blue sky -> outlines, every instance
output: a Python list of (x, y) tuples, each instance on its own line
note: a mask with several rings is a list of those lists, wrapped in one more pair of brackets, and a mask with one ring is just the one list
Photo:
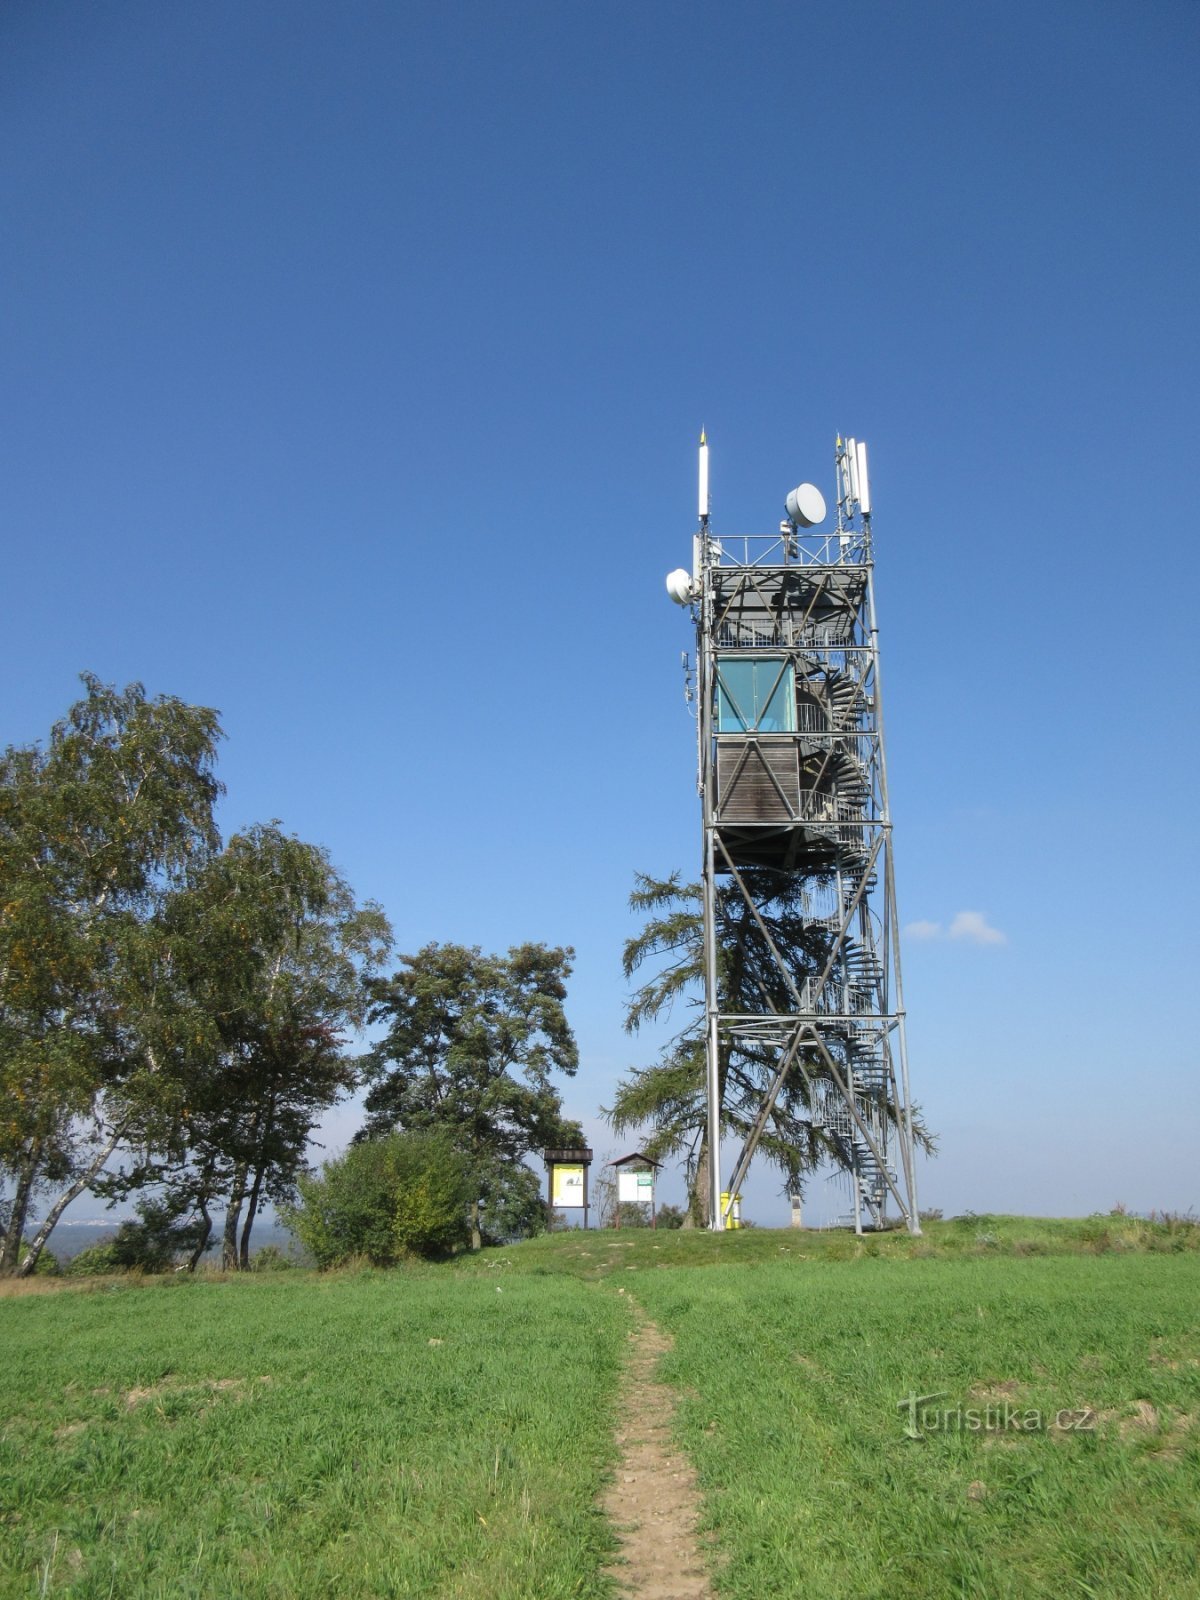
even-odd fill
[[(384, 902), (404, 951), (436, 938), (500, 947), (533, 937), (577, 947), (570, 1008), (585, 1063), (565, 1098), (600, 1150), (616, 1149), (595, 1112), (655, 1041), (625, 1039), (620, 954), (632, 871), (694, 870), (699, 849), (693, 746), (678, 664), (689, 624), (663, 592), (663, 574), (690, 559), (696, 433), (709, 429), (717, 529), (768, 530), (802, 477), (831, 489), (835, 432), (869, 440), (896, 840), (915, 1093), (943, 1144), (922, 1178), (923, 1205), (1052, 1213), (1200, 1205), (1196, 1174), (1194, 544), (1190, 498), (1198, 393), (1200, 11), (1193, 3), (633, 4), (123, 3), (15, 0), (0, 11), (0, 406), (7, 623), (0, 637), (0, 739), (37, 739), (75, 696), (82, 668), (221, 708), (226, 828), (271, 817), (327, 846), (358, 892)], [(786, 1215), (769, 1176), (754, 1177), (745, 1209), (764, 1222)], [(329, 1125), (334, 1145), (356, 1124), (349, 1109)], [(818, 1183), (814, 1216), (844, 1203)]]

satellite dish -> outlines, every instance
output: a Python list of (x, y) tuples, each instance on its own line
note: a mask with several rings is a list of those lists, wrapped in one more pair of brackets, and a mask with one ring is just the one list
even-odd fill
[(666, 585), (667, 591), (671, 599), (677, 604), (683, 606), (691, 603), (692, 595), (692, 577), (685, 569), (680, 568), (674, 570), (666, 576)]
[(810, 527), (821, 523), (826, 517), (826, 503), (819, 489), (812, 484), (804, 483), (791, 491), (786, 498), (785, 509), (789, 520), (794, 524), (801, 527)]

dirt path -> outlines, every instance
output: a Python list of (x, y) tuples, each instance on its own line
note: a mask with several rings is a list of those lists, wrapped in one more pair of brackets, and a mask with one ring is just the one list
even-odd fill
[(652, 1323), (639, 1317), (638, 1322), (630, 1336), (630, 1356), (622, 1396), (617, 1438), (621, 1453), (615, 1479), (605, 1498), (605, 1509), (621, 1540), (621, 1559), (610, 1570), (626, 1594), (636, 1600), (713, 1600), (696, 1534), (698, 1495), (695, 1473), (686, 1458), (675, 1449), (671, 1435), (675, 1406), (674, 1391), (654, 1378), (658, 1359), (671, 1348), (671, 1341)]

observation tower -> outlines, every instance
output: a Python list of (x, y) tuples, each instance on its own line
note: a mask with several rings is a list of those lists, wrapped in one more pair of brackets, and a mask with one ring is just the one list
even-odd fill
[[(883, 1226), (893, 1208), (911, 1233), (919, 1231), (874, 590), (871, 504), (866, 445), (848, 437), (835, 443), (836, 515), (830, 531), (822, 491), (805, 483), (786, 496), (784, 519), (773, 532), (718, 536), (710, 517), (708, 444), (700, 435), (698, 524), (691, 571), (679, 568), (667, 577), (668, 594), (693, 613), (697, 644), (698, 778), (702, 817), (709, 1226), (722, 1229), (760, 1141), (801, 1136), (808, 1155), (822, 1149), (850, 1180), (856, 1228)], [(759, 1102), (744, 1122), (744, 1143), (727, 1182), (722, 1183), (722, 1099), (734, 1079)], [(725, 982), (736, 954), (744, 963), (748, 939), (758, 953), (748, 981)]]

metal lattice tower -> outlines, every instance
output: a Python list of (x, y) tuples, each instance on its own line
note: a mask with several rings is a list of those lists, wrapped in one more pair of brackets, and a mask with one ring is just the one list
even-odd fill
[[(875, 607), (870, 504), (865, 445), (837, 439), (837, 527), (824, 533), (825, 499), (809, 484), (791, 493), (778, 532), (717, 538), (710, 523), (707, 443), (701, 435), (699, 522), (690, 574), (680, 568), (666, 580), (673, 599), (692, 608), (697, 630), (699, 777), (703, 824), (703, 880), (710, 1227), (722, 1228), (721, 1133), (722, 1062), (740, 1049), (765, 1068), (761, 1100), (726, 1188), (736, 1195), (782, 1094), (806, 1107), (808, 1132), (850, 1178), (857, 1227), (882, 1224), (892, 1200), (909, 1231), (919, 1232)], [(733, 934), (733, 908), (740, 926), (754, 925), (774, 970), (746, 1012), (724, 1010), (719, 984), (719, 951)], [(770, 904), (785, 881), (790, 904), (800, 906), (800, 935), (784, 952), (772, 935)]]

